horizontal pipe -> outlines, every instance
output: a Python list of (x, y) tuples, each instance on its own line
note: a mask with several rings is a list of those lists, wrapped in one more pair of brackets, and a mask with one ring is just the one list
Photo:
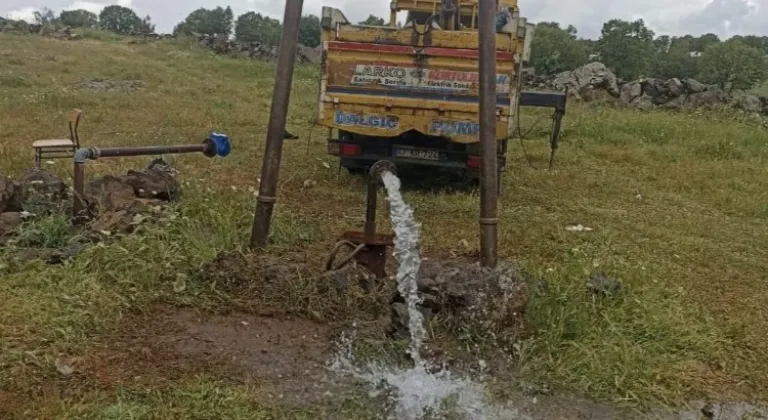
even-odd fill
[(229, 141), (226, 136), (215, 134), (201, 144), (160, 146), (115, 147), (103, 148), (90, 147), (76, 150), (74, 157), (74, 184), (73, 222), (77, 224), (85, 223), (89, 217), (85, 198), (84, 177), (85, 164), (90, 160), (96, 160), (102, 158), (125, 157), (152, 155), (192, 153), (201, 152), (209, 157), (220, 156), (226, 156), (230, 150)]
[(208, 154), (210, 151), (210, 145), (205, 143), (200, 144), (185, 145), (169, 146), (153, 146), (129, 147), (89, 148), (90, 152), (88, 156), (88, 160), (94, 160), (102, 158), (121, 157), (129, 157), (151, 155), (171, 154), (192, 153), (204, 153)]

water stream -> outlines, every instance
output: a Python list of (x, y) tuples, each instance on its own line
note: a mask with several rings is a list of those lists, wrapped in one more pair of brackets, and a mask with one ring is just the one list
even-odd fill
[(418, 306), (422, 301), (418, 294), (417, 278), (421, 262), (419, 243), (421, 232), (421, 225), (415, 222), (412, 208), (405, 203), (400, 191), (400, 179), (390, 172), (384, 172), (381, 177), (388, 194), (387, 199), (390, 205), (390, 218), (395, 235), (394, 246), (394, 255), (398, 263), (397, 280), (397, 289), (406, 302), (409, 318), (409, 323), (408, 327), (410, 334), (409, 353), (416, 366), (422, 366), (420, 351), (426, 334), (422, 312), (418, 311)]
[(390, 172), (384, 172), (381, 177), (387, 192), (392, 226), (395, 234), (394, 255), (398, 263), (397, 286), (399, 293), (406, 301), (409, 317), (409, 327), (410, 337), (408, 353), (415, 364), (411, 369), (403, 369), (375, 364), (362, 367), (355, 366), (351, 349), (354, 336), (344, 338), (341, 344), (341, 351), (331, 367), (336, 372), (352, 375), (369, 383), (375, 395), (381, 392), (381, 384), (385, 385), (394, 405), (392, 420), (417, 420), (429, 415), (444, 418), (449, 412), (452, 418), (462, 418), (475, 420), (516, 419), (522, 418), (516, 411), (493, 406), (486, 401), (484, 386), (467, 378), (458, 377), (446, 369), (435, 372), (421, 356), (421, 349), (426, 336), (423, 316), (417, 307), (421, 302), (418, 292), (417, 277), (421, 262), (419, 245), (421, 225), (415, 221), (413, 209), (405, 202), (400, 191), (400, 179)]

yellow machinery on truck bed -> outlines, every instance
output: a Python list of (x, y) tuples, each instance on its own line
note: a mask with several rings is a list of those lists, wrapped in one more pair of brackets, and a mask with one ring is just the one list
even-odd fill
[[(352, 25), (339, 10), (325, 6), (322, 11), (323, 51), (319, 105), (319, 123), (329, 129), (328, 153), (341, 158), (341, 165), (351, 171), (363, 170), (377, 160), (386, 159), (398, 163), (440, 166), (467, 170), (469, 178), (477, 178), (480, 164), (479, 131), (479, 103), (478, 0), (396, 0), (391, 3), (391, 15), (389, 26), (372, 26)], [(565, 110), (565, 94), (520, 93), (522, 63), (528, 60), (534, 27), (520, 16), (516, 0), (497, 0), (496, 55), (497, 129), (499, 168), (504, 168), (507, 142), (517, 128), (518, 105), (548, 106), (556, 109), (557, 133), (553, 133), (553, 146), (556, 146), (560, 118)], [(398, 12), (408, 12), (405, 26), (397, 25)], [(334, 138), (334, 128), (339, 135)]]

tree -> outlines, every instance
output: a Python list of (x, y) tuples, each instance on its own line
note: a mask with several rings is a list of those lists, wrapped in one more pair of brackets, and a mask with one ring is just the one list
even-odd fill
[(75, 28), (94, 28), (98, 26), (98, 16), (94, 13), (81, 9), (76, 10), (66, 10), (61, 12), (59, 19), (63, 25)]
[(552, 75), (565, 71), (572, 70), (587, 63), (589, 59), (589, 52), (586, 45), (576, 38), (576, 27), (570, 26), (566, 29), (562, 29), (557, 22), (542, 22), (537, 25), (531, 49), (531, 64), (539, 74)]
[(669, 52), (672, 44), (672, 39), (667, 35), (663, 35), (656, 38), (653, 42), (656, 52), (661, 54)]
[(719, 37), (715, 34), (709, 33), (696, 38), (691, 38), (691, 52), (704, 52), (711, 45), (720, 43), (721, 41)]
[(120, 34), (144, 33), (148, 28), (147, 25), (151, 25), (146, 19), (144, 20), (138, 17), (132, 9), (117, 5), (112, 5), (104, 8), (99, 16), (99, 24), (103, 29)]
[(306, 15), (301, 18), (299, 37), (299, 43), (308, 47), (314, 48), (320, 45), (322, 32), (320, 20), (316, 15)]
[(752, 47), (756, 48), (762, 51), (766, 54), (768, 54), (768, 37), (762, 36), (749, 35), (745, 36), (740, 36), (738, 35), (731, 38), (731, 40), (741, 40), (745, 44)]
[(601, 36), (598, 41), (598, 51), (604, 64), (613, 70), (618, 77), (629, 80), (645, 75), (652, 70), (653, 59), (655, 56), (654, 33), (646, 27), (642, 19), (631, 22), (614, 19), (603, 24)]
[[(659, 50), (656, 57), (654, 69), (652, 73), (653, 77), (667, 78), (695, 78), (698, 74), (698, 64), (699, 58), (693, 55), (692, 46), (693, 39), (690, 37), (684, 38), (670, 38), (667, 45), (663, 50)], [(660, 37), (654, 42), (658, 44), (660, 39), (665, 37)]]
[(174, 34), (181, 35), (192, 35), (193, 33), (226, 37), (231, 36), (234, 16), (231, 6), (225, 9), (221, 7), (212, 9), (199, 8), (188, 15), (186, 19), (174, 28)]
[(34, 19), (37, 24), (46, 26), (52, 24), (56, 22), (56, 17), (54, 13), (50, 8), (44, 8), (40, 10), (33, 13)]
[(758, 49), (750, 46), (739, 39), (732, 39), (722, 43), (711, 44), (702, 54), (700, 64), (700, 78), (703, 82), (715, 84), (730, 93), (734, 90), (745, 90), (750, 89), (764, 81), (768, 78), (768, 64), (764, 53)]
[(151, 23), (151, 18), (148, 14), (144, 19), (142, 19), (139, 25), (139, 27), (138, 32), (144, 34), (151, 34), (155, 32), (155, 25)]
[(181, 35), (203, 34), (210, 35), (218, 35), (227, 37), (231, 34), (232, 18), (230, 17), (232, 12), (230, 8), (224, 9), (218, 7), (212, 10), (201, 8), (195, 10), (188, 15), (183, 22), (179, 23), (174, 29), (174, 34)]
[(359, 25), (374, 26), (385, 26), (386, 24), (384, 19), (373, 15), (369, 15), (369, 16), (366, 20), (359, 22)]
[(254, 12), (248, 12), (239, 16), (235, 25), (235, 37), (238, 41), (248, 43), (257, 43), (272, 46), (277, 46), (280, 42), (282, 27), (281, 23), (277, 20)]

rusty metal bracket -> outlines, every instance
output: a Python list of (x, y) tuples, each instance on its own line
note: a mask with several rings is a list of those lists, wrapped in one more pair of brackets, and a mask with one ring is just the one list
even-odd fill
[[(379, 161), (370, 167), (367, 194), (365, 227), (364, 232), (352, 231), (344, 232), (340, 237), (326, 263), (326, 270), (338, 270), (354, 260), (365, 267), (378, 278), (386, 278), (386, 264), (388, 252), (388, 248), (394, 246), (394, 234), (380, 234), (376, 232), (377, 193), (384, 172), (396, 173), (396, 166), (390, 161)], [(345, 245), (353, 250), (341, 263), (334, 264), (337, 254)]]

